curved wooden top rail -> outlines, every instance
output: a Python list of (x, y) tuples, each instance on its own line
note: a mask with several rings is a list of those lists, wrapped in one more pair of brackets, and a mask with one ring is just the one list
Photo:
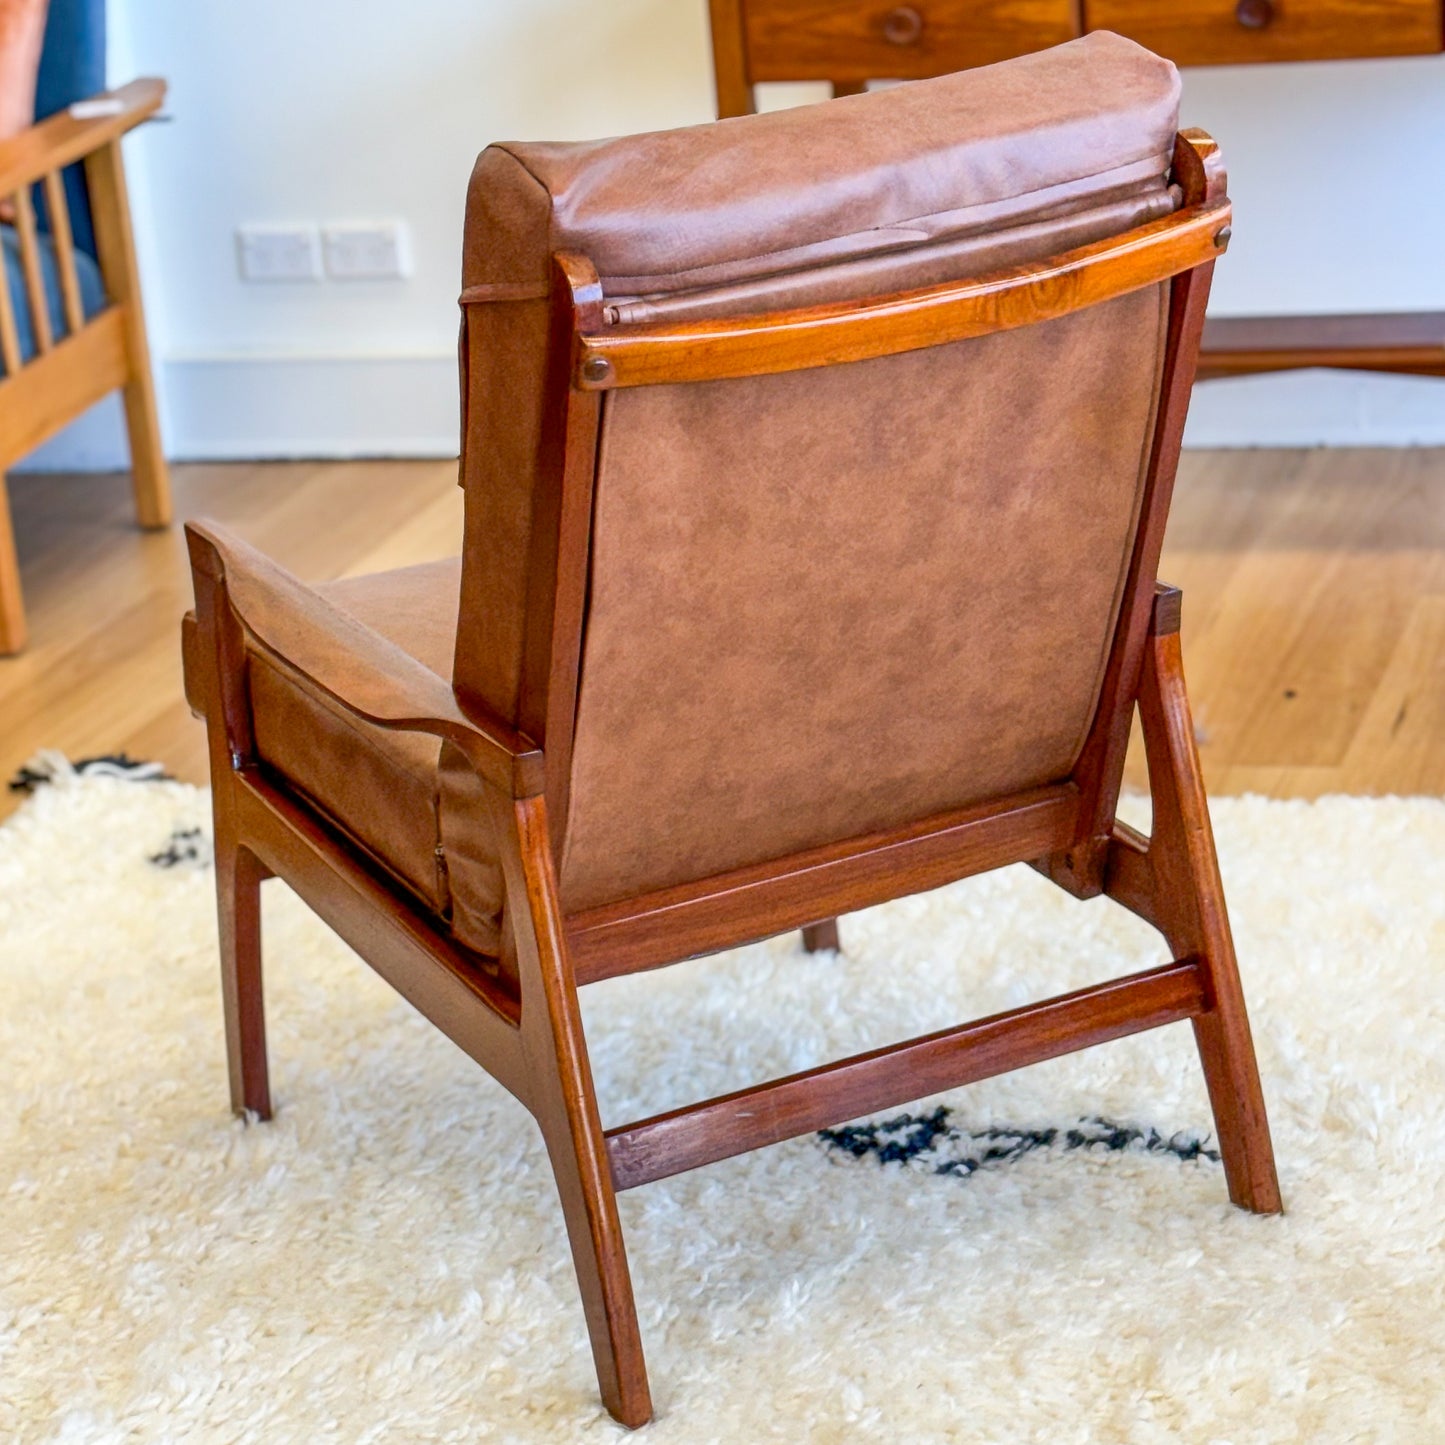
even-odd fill
[(887, 356), (1046, 321), (1157, 283), (1215, 259), (1228, 245), (1231, 208), (1228, 199), (1192, 206), (1124, 234), (1062, 254), (1039, 265), (1016, 267), (981, 277), (876, 298), (752, 316), (675, 324), (643, 323), (580, 333), (577, 339), (573, 384), (585, 391), (763, 375)]

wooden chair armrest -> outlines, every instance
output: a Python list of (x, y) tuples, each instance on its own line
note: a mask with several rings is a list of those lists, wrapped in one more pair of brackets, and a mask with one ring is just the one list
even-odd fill
[(165, 80), (144, 77), (93, 99), (112, 99), (121, 107), (113, 114), (78, 120), (67, 110), (55, 114), (0, 142), (0, 197), (9, 194), (79, 160), (121, 136), (153, 115), (163, 103), (167, 88)]
[[(384, 729), (422, 732), (454, 744), (483, 779), (511, 797), (535, 796), (544, 790), (543, 755), (534, 743), (497, 720), (480, 714), (473, 705), (464, 710), (450, 684), (404, 650), (337, 607), (237, 537), (212, 524), (191, 521), (185, 528), (194, 574), (213, 583), (256, 647), (312, 695), (323, 697), (360, 720)], [(194, 645), (186, 650), (188, 671), (199, 661)], [(188, 676), (187, 692), (194, 697), (201, 691)]]

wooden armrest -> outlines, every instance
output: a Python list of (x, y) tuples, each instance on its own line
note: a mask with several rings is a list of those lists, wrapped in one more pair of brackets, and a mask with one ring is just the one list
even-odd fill
[(193, 571), (215, 583), (255, 646), (307, 691), (326, 699), (367, 723), (390, 730), (423, 732), (454, 744), (482, 778), (512, 797), (534, 796), (544, 791), (543, 756), (535, 744), (498, 720), (479, 715), (473, 706), (464, 711), (450, 684), (401, 648), (337, 607), (244, 542), (214, 524), (193, 521), (185, 526)]
[(165, 80), (144, 77), (94, 99), (112, 98), (122, 106), (116, 113), (82, 120), (74, 117), (65, 109), (13, 136), (0, 142), (0, 197), (9, 194), (79, 160), (126, 133), (155, 113), (163, 102), (167, 89)]

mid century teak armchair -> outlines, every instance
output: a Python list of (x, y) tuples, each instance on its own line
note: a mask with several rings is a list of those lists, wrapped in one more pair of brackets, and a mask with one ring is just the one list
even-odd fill
[[(464, 549), (460, 559), (311, 589), (213, 526), (189, 529), (197, 606), (184, 631), (189, 696), (209, 724), (226, 1024), (233, 1108), (270, 1116), (261, 987), (258, 884), (280, 875), (375, 968), (535, 1114), (557, 1179), (606, 1408), (632, 1426), (652, 1411), (616, 1201), (618, 1191), (1026, 1064), (1179, 1020), (1193, 1021), (1232, 1200), (1259, 1213), (1281, 1208), (1265, 1113), (1229, 932), (1180, 666), (1178, 594), (1155, 579), (1213, 262), (1230, 239), (1224, 171), (1207, 135), (1177, 132), (1174, 68), (1122, 39), (1098, 36), (1003, 66), (794, 111), (591, 145), (492, 146), (479, 160), (470, 197), (462, 306)], [(1107, 894), (1159, 927), (1171, 957), (1158, 968), (603, 1131), (578, 1004), (578, 986), (800, 928), (824, 945), (837, 915), (1021, 861), (1083, 898)], [(1147, 838), (1115, 819), (1124, 753), (1136, 705), (1148, 747), (1155, 824)]]

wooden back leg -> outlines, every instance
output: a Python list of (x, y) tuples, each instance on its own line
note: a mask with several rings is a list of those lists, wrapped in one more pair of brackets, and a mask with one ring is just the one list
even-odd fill
[(803, 944), (805, 951), (812, 953), (829, 951), (841, 952), (841, 945), (837, 918), (832, 918), (804, 927), (802, 931)]
[(1246, 1209), (1267, 1215), (1283, 1209), (1262, 1089), (1227, 914), (1183, 673), (1179, 634), (1179, 593), (1166, 588), (1158, 596), (1137, 700), (1146, 747), (1154, 815), (1151, 837), (1144, 841), (1129, 829), (1117, 827), (1110, 853), (1108, 892), (1159, 926), (1176, 958), (1195, 957), (1200, 961), (1210, 1008), (1193, 1021), (1232, 1202)]

